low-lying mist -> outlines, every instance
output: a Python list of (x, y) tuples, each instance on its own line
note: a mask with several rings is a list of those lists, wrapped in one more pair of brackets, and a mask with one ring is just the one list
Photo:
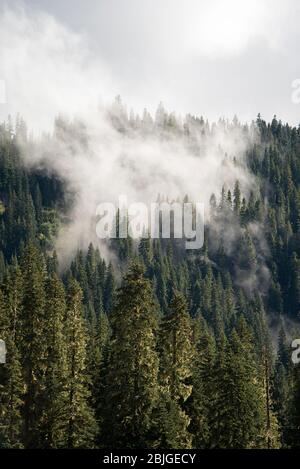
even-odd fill
[(255, 126), (249, 129), (236, 122), (232, 123), (221, 121), (217, 124), (210, 126), (202, 120), (189, 116), (182, 121), (173, 114), (168, 114), (160, 105), (154, 120), (146, 110), (143, 117), (131, 115), (129, 119), (119, 97), (109, 109), (101, 109), (96, 113), (84, 118), (79, 118), (69, 121), (61, 117), (56, 119), (53, 135), (43, 135), (39, 140), (30, 140), (22, 143), (22, 152), (27, 165), (51, 172), (63, 179), (71, 199), (70, 224), (62, 230), (57, 241), (58, 254), (69, 257), (73, 250), (85, 246), (95, 238), (95, 217), (97, 204), (104, 202), (112, 202), (117, 204), (120, 195), (126, 195), (129, 203), (142, 202), (149, 204), (156, 201), (158, 197), (169, 200), (182, 200), (187, 195), (191, 201), (205, 203), (207, 222), (209, 221), (209, 200), (213, 192), (219, 194), (223, 185), (232, 189), (236, 181), (240, 183), (242, 191), (246, 195), (256, 187), (254, 178), (247, 169), (244, 158), (248, 146), (255, 137)]
[[(119, 97), (114, 100), (121, 78), (113, 77), (105, 62), (91, 54), (87, 38), (70, 30), (45, 13), (21, 9), (15, 10), (3, 8), (0, 17), (0, 58), (3, 77), (7, 85), (7, 104), (3, 109), (15, 116), (20, 112), (28, 127), (28, 138), (24, 134), (18, 139), (25, 165), (55, 174), (64, 181), (70, 209), (68, 224), (62, 226), (56, 241), (56, 247), (63, 266), (78, 248), (86, 248), (91, 240), (97, 245), (100, 241), (96, 236), (96, 206), (102, 202), (118, 202), (119, 195), (126, 195), (129, 203), (142, 202), (149, 204), (156, 201), (158, 197), (170, 200), (182, 200), (187, 195), (191, 201), (205, 203), (205, 224), (210, 222), (209, 201), (213, 192), (218, 197), (223, 186), (231, 190), (238, 179), (243, 196), (257, 190), (257, 184), (252, 173), (248, 170), (245, 157), (247, 151), (257, 139), (257, 129), (255, 124), (243, 125), (235, 118), (231, 121), (220, 119), (216, 124), (210, 124), (201, 117), (189, 115), (183, 117), (174, 113), (167, 112), (161, 103), (153, 116), (146, 110), (139, 114), (127, 109)], [(224, 249), (230, 255), (236, 238), (240, 233), (240, 227), (229, 220)], [(251, 284), (260, 283), (256, 276), (254, 281), (249, 276), (241, 282)], [(259, 238), (263, 243), (263, 230), (255, 226)], [(102, 242), (102, 255), (108, 256), (105, 246)]]

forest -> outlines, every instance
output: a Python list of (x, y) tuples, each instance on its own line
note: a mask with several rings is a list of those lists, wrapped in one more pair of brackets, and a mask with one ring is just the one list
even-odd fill
[[(209, 137), (221, 126), (225, 134), (229, 128), (237, 128), (249, 142), (242, 161), (257, 184), (257, 190), (244, 191), (242, 182), (237, 179), (231, 187), (225, 185), (210, 196), (210, 222), (206, 224), (204, 245), (200, 250), (186, 251), (178, 239), (111, 239), (104, 254), (101, 243), (93, 242), (77, 249), (72, 258), (62, 265), (56, 251), (56, 238), (67, 219), (72, 199), (62, 176), (24, 163), (21, 142), (28, 139), (25, 122), (19, 117), (15, 125), (9, 120), (0, 126), (0, 338), (5, 342), (7, 351), (6, 362), (0, 365), (0, 448), (64, 448), (257, 449), (300, 448), (300, 365), (293, 363), (291, 342), (300, 335), (300, 129), (283, 123), (275, 116), (269, 124), (260, 115), (249, 125), (221, 120), (216, 124), (210, 124), (202, 118), (189, 115), (180, 124), (173, 116), (161, 110), (154, 119), (146, 112), (142, 118), (115, 114), (110, 118), (117, 133), (126, 134), (139, 131), (152, 134), (159, 131), (162, 138), (167, 139), (176, 133), (197, 153), (196, 133)], [(235, 235), (228, 246), (228, 226), (235, 227)]]

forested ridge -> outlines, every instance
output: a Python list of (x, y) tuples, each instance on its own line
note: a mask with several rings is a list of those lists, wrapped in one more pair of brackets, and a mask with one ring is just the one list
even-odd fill
[[(206, 226), (204, 246), (200, 250), (184, 251), (179, 240), (112, 240), (109, 247), (114, 254), (111, 262), (105, 260), (100, 247), (92, 244), (85, 250), (79, 250), (66, 268), (61, 268), (55, 250), (55, 240), (68, 210), (64, 181), (55, 175), (24, 165), (18, 141), (27, 137), (25, 123), (19, 118), (15, 127), (5, 122), (0, 128), (0, 337), (5, 341), (7, 349), (6, 363), (0, 365), (0, 448), (300, 448), (300, 366), (292, 363), (291, 339), (298, 338), (300, 315), (300, 129), (284, 124), (275, 117), (269, 124), (259, 116), (250, 127), (221, 121), (221, 127), (236, 125), (247, 135), (255, 129), (258, 137), (248, 149), (245, 158), (248, 170), (258, 182), (258, 191), (244, 195), (238, 179), (232, 187), (220, 187), (220, 194), (212, 194), (210, 201), (211, 222)], [(180, 132), (194, 145), (191, 126), (208, 135), (215, 129), (201, 118), (190, 116), (179, 130), (172, 116), (165, 114), (160, 124), (165, 134)], [(120, 133), (152, 124), (146, 112), (142, 120), (119, 118), (112, 122)], [(230, 251), (225, 247), (228, 225), (236, 228)]]

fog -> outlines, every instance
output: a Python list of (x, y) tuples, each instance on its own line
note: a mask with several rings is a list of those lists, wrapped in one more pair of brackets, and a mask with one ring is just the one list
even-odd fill
[[(184, 114), (183, 97), (186, 105), (202, 96), (213, 93), (214, 81), (189, 86), (195, 80), (187, 63), (191, 61), (197, 64), (197, 57), (213, 64), (238, 59), (240, 66), (254, 43), (264, 43), (271, 52), (280, 49), (278, 31), (273, 29), (278, 17), (273, 15), (265, 24), (266, 2), (256, 2), (245, 8), (230, 0), (226, 12), (222, 2), (213, 2), (214, 8), (200, 2), (202, 9), (192, 1), (193, 9), (185, 11), (177, 2), (167, 32), (162, 33), (164, 21), (169, 11), (165, 3), (158, 17), (156, 7), (152, 10), (146, 1), (143, 15), (137, 6), (136, 15), (141, 18), (140, 35), (135, 35), (136, 47), (132, 58), (124, 49), (117, 35), (119, 65), (116, 66), (116, 51), (106, 24), (101, 34), (107, 34), (110, 46), (97, 50), (94, 37), (75, 27), (75, 18), (67, 23), (48, 12), (28, 5), (3, 8), (0, 15), (0, 52), (1, 74), (6, 82), (7, 102), (0, 109), (4, 119), (9, 112), (14, 117), (20, 112), (27, 124), (30, 138), (20, 143), (25, 164), (54, 174), (64, 181), (70, 208), (68, 215), (69, 222), (61, 227), (56, 244), (62, 267), (67, 263), (78, 248), (86, 248), (90, 241), (99, 243), (96, 234), (96, 208), (100, 202), (117, 202), (120, 195), (127, 195), (129, 203), (142, 202), (149, 204), (156, 201), (158, 196), (170, 200), (182, 199), (186, 194), (191, 200), (205, 204), (205, 223), (210, 223), (209, 202), (212, 192), (219, 196), (223, 185), (231, 190), (238, 179), (244, 196), (257, 189), (255, 178), (247, 169), (245, 162), (246, 151), (256, 139), (256, 129), (250, 118), (247, 126), (234, 117), (244, 99), (231, 102), (226, 117), (214, 124)], [(252, 289), (267, 288), (269, 275), (262, 253), (257, 269), (251, 273), (236, 272), (236, 281), (251, 293)], [(230, 256), (242, 229), (228, 220), (224, 249)], [(172, 86), (160, 86), (173, 70), (174, 63), (184, 89), (176, 97)], [(157, 51), (154, 62), (149, 59), (149, 65), (156, 66), (154, 79), (151, 69), (143, 86), (135, 86), (141, 77), (151, 50)], [(120, 21), (118, 33), (122, 38), (125, 33), (124, 24), (120, 19), (125, 12), (124, 4), (120, 1), (116, 13)], [(265, 245), (263, 226), (257, 225), (250, 227), (261, 246)], [(166, 109), (159, 101), (164, 99), (178, 107)], [(205, 104), (206, 115), (213, 115), (212, 110), (216, 103), (212, 100), (212, 108)], [(189, 26), (181, 31), (182, 14)], [(101, 252), (104, 257), (111, 257), (102, 243)], [(124, 90), (124, 101), (114, 97)], [(130, 75), (124, 60), (134, 67)], [(141, 70), (137, 70), (135, 62), (139, 57)], [(253, 101), (259, 112), (260, 99)], [(133, 30), (126, 41), (133, 41)], [(200, 105), (196, 114), (200, 117), (202, 110)], [(225, 110), (220, 100), (220, 114)], [(238, 16), (240, 23), (236, 24), (234, 15)], [(194, 112), (194, 104), (186, 111)], [(150, 36), (147, 27), (154, 29)], [(185, 80), (184, 74), (189, 74), (189, 80)], [(231, 94), (224, 89), (224, 96)], [(123, 63), (124, 69), (117, 71)]]
[[(225, 183), (231, 189), (238, 178), (245, 193), (255, 188), (255, 182), (242, 162), (249, 140), (255, 139), (255, 130), (245, 133), (242, 124), (221, 121), (203, 136), (203, 132), (192, 118), (167, 113), (161, 104), (156, 116), (145, 111), (138, 117), (119, 100), (112, 104), (117, 86), (108, 66), (91, 52), (85, 36), (77, 34), (46, 13), (11, 8), (3, 10), (0, 21), (0, 59), (8, 87), (8, 108), (15, 114), (20, 111), (33, 135), (22, 149), (23, 156), (27, 164), (53, 172), (63, 179), (72, 198), (71, 224), (61, 231), (57, 244), (59, 252), (67, 257), (76, 247), (84, 245), (95, 236), (95, 228), (92, 222), (97, 205), (102, 202), (116, 201), (121, 194), (126, 195), (130, 202), (154, 202), (159, 194), (169, 199), (183, 198), (186, 194), (195, 201), (207, 204), (213, 191), (218, 194)], [(190, 137), (186, 139), (184, 129), (188, 123)], [(170, 121), (168, 132), (164, 131), (164, 121)], [(239, 158), (239, 164), (234, 164), (234, 158)]]

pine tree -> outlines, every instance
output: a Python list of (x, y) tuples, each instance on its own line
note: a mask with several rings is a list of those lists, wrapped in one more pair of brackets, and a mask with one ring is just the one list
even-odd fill
[[(170, 312), (163, 318), (160, 330), (160, 371), (159, 375), (160, 381), (163, 391), (162, 395), (163, 401), (163, 405), (167, 405), (172, 412), (174, 419), (168, 421), (168, 425), (165, 425), (166, 434), (161, 434), (162, 441), (166, 441), (170, 440), (168, 432), (173, 432), (177, 435), (176, 440), (172, 439), (173, 443), (179, 448), (189, 448), (191, 445), (191, 436), (188, 431), (190, 420), (188, 416), (185, 412), (183, 406), (191, 394), (192, 390), (192, 363), (194, 352), (192, 341), (192, 334), (191, 321), (187, 309), (186, 301), (181, 293), (175, 291), (170, 306)], [(174, 426), (176, 429), (176, 434), (174, 431)]]
[(296, 449), (300, 449), (300, 365), (298, 364), (294, 366), (293, 375), (293, 385), (291, 395), (291, 399), (289, 403), (289, 409), (288, 413), (289, 427), (286, 437), (287, 442), (289, 446)]
[(101, 387), (100, 379), (100, 375), (103, 359), (104, 352), (109, 340), (110, 332), (110, 328), (107, 315), (102, 311), (97, 319), (96, 314), (92, 311), (87, 323), (88, 332), (87, 355), (87, 370), (90, 380), (91, 401), (94, 407), (98, 400), (98, 394)]
[(177, 401), (181, 400), (185, 401), (189, 396), (191, 392), (191, 385), (186, 383), (191, 376), (191, 364), (193, 357), (192, 333), (191, 322), (187, 309), (186, 301), (181, 293), (175, 291), (170, 306), (170, 312), (163, 318), (160, 333), (160, 348), (161, 352), (160, 363), (160, 378), (161, 384), (167, 388), (172, 398)]
[(24, 439), (25, 447), (30, 448), (43, 446), (40, 432), (43, 420), (43, 410), (45, 405), (47, 392), (45, 379), (47, 364), (47, 330), (45, 291), (45, 266), (44, 261), (38, 249), (34, 244), (30, 243), (25, 250), (21, 260), (22, 275), (24, 284), (23, 291), (21, 325), (22, 323), (21, 353), (22, 359), (21, 363), (25, 382), (25, 393), (23, 415), (24, 413)]
[(149, 266), (152, 260), (152, 250), (151, 241), (149, 237), (145, 237), (141, 239), (139, 245), (139, 254), (145, 265), (146, 269), (150, 267)]
[(271, 388), (271, 364), (270, 349), (269, 351), (266, 345), (263, 350), (262, 359), (262, 371), (264, 388), (261, 394), (264, 400), (264, 421), (263, 430), (261, 433), (261, 442), (257, 438), (257, 443), (260, 447), (270, 449), (277, 448), (280, 446), (279, 437), (279, 430), (277, 418), (273, 410), (273, 406)]
[(85, 323), (83, 316), (82, 297), (82, 291), (77, 281), (70, 279), (68, 287), (67, 310), (65, 325), (65, 331), (67, 351), (67, 384), (66, 388), (67, 396), (67, 402), (65, 410), (66, 418), (66, 447), (71, 448), (89, 448), (93, 447), (97, 431), (97, 427), (94, 414), (89, 404), (90, 397), (89, 386), (89, 377), (86, 373), (87, 361), (87, 335)]
[(125, 448), (142, 448), (151, 446), (153, 437), (152, 433), (152, 415), (158, 399), (158, 360), (155, 335), (157, 327), (157, 319), (153, 304), (152, 290), (150, 281), (144, 277), (144, 269), (137, 263), (133, 263), (130, 268), (128, 274), (124, 277), (122, 285), (118, 292), (111, 323), (112, 331), (111, 352), (107, 379), (105, 412), (104, 419), (104, 428), (110, 427), (110, 432), (105, 431), (103, 435), (106, 445)]
[(236, 181), (234, 189), (234, 212), (238, 215), (240, 214), (241, 206), (241, 193), (239, 183), (240, 182)]
[(215, 341), (213, 335), (204, 319), (200, 315), (195, 319), (194, 332), (194, 340), (196, 347), (195, 359), (193, 362), (193, 377), (192, 381), (193, 387), (191, 396), (188, 403), (188, 407), (191, 417), (191, 424), (189, 429), (193, 435), (193, 447), (200, 448), (211, 448), (211, 431), (210, 427), (213, 413), (212, 404), (215, 391), (212, 371), (214, 368), (216, 349)]
[(272, 378), (272, 397), (274, 404), (274, 410), (278, 419), (281, 432), (281, 441), (284, 446), (288, 437), (289, 416), (290, 396), (293, 383), (292, 378), (293, 377), (291, 365), (290, 352), (287, 339), (284, 328), (283, 323), (279, 331), (278, 340), (278, 348), (277, 357)]
[(24, 383), (22, 377), (20, 362), (20, 357), (16, 342), (15, 325), (13, 311), (10, 309), (1, 289), (0, 292), (0, 338), (4, 341), (6, 349), (6, 362), (0, 365), (0, 447), (15, 448), (22, 448), (22, 437), (21, 433), (22, 427), (22, 417), (21, 412), (22, 408), (24, 388)]
[(110, 263), (107, 269), (104, 288), (103, 299), (104, 308), (106, 313), (111, 313), (113, 309), (115, 297), (115, 279), (114, 277), (112, 264)]
[(67, 403), (67, 385), (68, 381), (67, 358), (67, 351), (64, 333), (66, 308), (64, 287), (62, 283), (54, 272), (47, 280), (45, 288), (46, 296), (47, 326), (47, 340), (46, 361), (45, 384), (47, 392), (47, 398), (44, 409), (43, 422), (41, 429), (41, 433), (43, 441), (43, 446), (47, 448), (55, 448), (64, 446), (66, 443), (66, 415), (65, 411)]
[(251, 334), (243, 318), (238, 323), (237, 329), (233, 331), (230, 337), (230, 341), (224, 344), (218, 351), (219, 356), (216, 361), (215, 372), (215, 388), (217, 391), (213, 405), (215, 414), (212, 426), (212, 430), (214, 446), (221, 448), (252, 448), (257, 446), (259, 438), (264, 429), (264, 400), (262, 392), (262, 385), (255, 362)]

